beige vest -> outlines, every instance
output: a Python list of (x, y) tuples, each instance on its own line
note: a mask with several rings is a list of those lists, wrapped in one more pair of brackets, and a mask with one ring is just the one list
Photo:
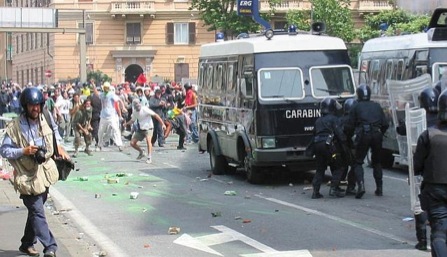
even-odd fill
[[(58, 173), (57, 167), (54, 161), (51, 157), (53, 154), (53, 131), (47, 123), (45, 119), (42, 115), (38, 118), (40, 119), (41, 129), (38, 133), (38, 136), (44, 138), (46, 150), (46, 161), (40, 165), (36, 163), (33, 156), (28, 156), (24, 155), (17, 159), (8, 159), (8, 160), (15, 170), (14, 175), (14, 184), (15, 190), (24, 195), (37, 195), (45, 192), (47, 187), (57, 182), (59, 174)], [(6, 132), (11, 139), (19, 148), (23, 148), (29, 146), (28, 140), (24, 137), (20, 128), (20, 116), (7, 125)]]

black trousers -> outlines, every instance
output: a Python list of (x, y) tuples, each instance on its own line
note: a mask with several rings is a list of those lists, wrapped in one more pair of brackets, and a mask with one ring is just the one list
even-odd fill
[(447, 256), (447, 189), (447, 184), (425, 184), (422, 192), (422, 196), (423, 200), (430, 224), (431, 230), (431, 252), (433, 257), (442, 257)]
[(92, 119), (91, 122), (92, 129), (93, 129), (91, 133), (92, 133), (92, 136), (96, 143), (97, 146), (99, 141), (98, 136), (98, 132), (100, 119)]
[(380, 154), (382, 147), (382, 143), (383, 137), (382, 133), (377, 131), (378, 132), (362, 133), (358, 135), (357, 144), (355, 154), (355, 173), (357, 182), (364, 182), (364, 171), (362, 165), (365, 158), (367, 154), (369, 149), (371, 149), (371, 159), (373, 170), (373, 175), (376, 182), (377, 183), (382, 181), (383, 174), (381, 164)]
[[(319, 142), (315, 143), (315, 155), (317, 164), (316, 171), (315, 175), (312, 181), (312, 186), (313, 184), (314, 190), (318, 191), (320, 187), (324, 177), (325, 172), (328, 166), (330, 166), (332, 172), (331, 187), (335, 187), (339, 185), (341, 176), (343, 171), (343, 167), (339, 163), (336, 158), (333, 158), (332, 153), (329, 148), (324, 141)], [(340, 158), (342, 157), (337, 157)]]
[(158, 121), (157, 119), (153, 118), (152, 118), (154, 126), (153, 137), (152, 135), (151, 144), (152, 142), (153, 146), (158, 139), (158, 144), (159, 146), (164, 145), (164, 141), (163, 124)]

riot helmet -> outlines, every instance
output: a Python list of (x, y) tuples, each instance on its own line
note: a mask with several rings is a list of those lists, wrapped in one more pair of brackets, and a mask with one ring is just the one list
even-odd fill
[(337, 110), (337, 103), (338, 103), (335, 99), (331, 98), (325, 98), (320, 102), (320, 106), (321, 114), (335, 114)]
[(447, 90), (445, 90), (439, 95), (438, 102), (438, 120), (442, 122), (447, 122)]
[(371, 90), (369, 86), (365, 84), (360, 84), (356, 91), (358, 101), (369, 101), (371, 96)]
[(425, 109), (427, 113), (435, 113), (439, 110), (438, 109), (437, 103), (438, 105), (439, 92), (436, 88), (430, 87), (427, 88), (421, 91), (419, 98), (420, 104), (421, 107)]
[(343, 107), (344, 115), (348, 115), (353, 107), (357, 102), (358, 101), (352, 98), (349, 99), (347, 99), (344, 103)]
[(42, 111), (45, 101), (43, 95), (43, 93), (36, 87), (28, 87), (23, 90), (23, 91), (20, 96), (20, 104), (24, 111), (27, 112), (27, 105), (30, 104), (34, 105), (39, 104)]

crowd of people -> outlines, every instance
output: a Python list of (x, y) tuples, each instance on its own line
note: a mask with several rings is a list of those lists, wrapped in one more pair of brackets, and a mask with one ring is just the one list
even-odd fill
[[(178, 150), (186, 150), (185, 144), (198, 142), (197, 121), (196, 110), (198, 105), (198, 101), (195, 87), (188, 83), (182, 85), (178, 83), (122, 83), (114, 86), (110, 82), (96, 83), (93, 79), (87, 82), (75, 84), (41, 85), (35, 86), (30, 83), (22, 88), (16, 84), (2, 84), (0, 96), (0, 108), (1, 114), (10, 112), (20, 114), (23, 110), (19, 103), (20, 94), (25, 88), (35, 87), (42, 92), (45, 102), (45, 108), (49, 111), (58, 127), (60, 136), (67, 143), (74, 137), (73, 143), (75, 150), (72, 156), (76, 158), (79, 154), (81, 145), (85, 146), (83, 150), (90, 157), (94, 151), (101, 151), (105, 147), (116, 146), (120, 152), (124, 149), (122, 137), (130, 141), (130, 146), (139, 152), (138, 159), (147, 156), (147, 164), (152, 162), (151, 156), (152, 146), (165, 147), (165, 140), (173, 131), (179, 135)], [(146, 138), (147, 152), (140, 148), (136, 143)]]

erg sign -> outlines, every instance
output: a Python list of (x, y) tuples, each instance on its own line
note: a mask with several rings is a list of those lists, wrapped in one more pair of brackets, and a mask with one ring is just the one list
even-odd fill
[(252, 16), (253, 14), (253, 1), (259, 1), (257, 0), (238, 0), (238, 15), (247, 16)]

